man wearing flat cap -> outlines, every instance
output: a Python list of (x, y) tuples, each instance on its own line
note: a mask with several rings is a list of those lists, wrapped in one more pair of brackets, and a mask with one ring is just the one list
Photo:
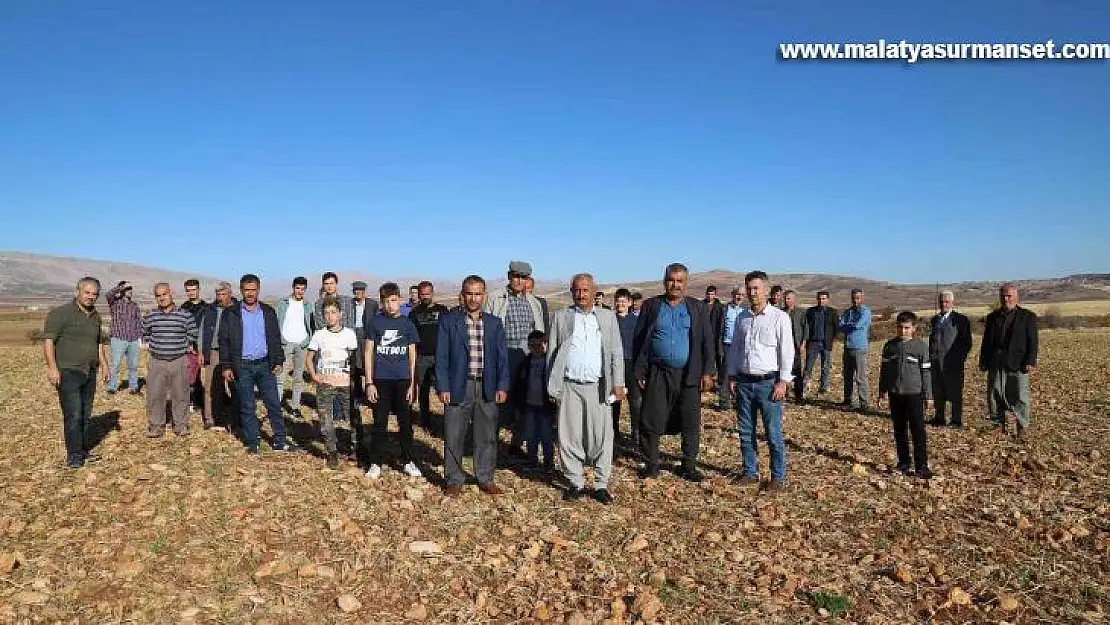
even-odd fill
[[(508, 351), (508, 371), (515, 371), (528, 355), (528, 336), (533, 330), (547, 331), (543, 307), (538, 299), (526, 290), (527, 279), (532, 275), (532, 266), (525, 261), (512, 261), (509, 265), (507, 277), (508, 283), (505, 288), (492, 292), (486, 300), (483, 311), (499, 318), (504, 326)], [(523, 440), (523, 423), (512, 402), (500, 404), (500, 422), (502, 427), (512, 427), (511, 455), (521, 458), (526, 457), (521, 447)], [(516, 389), (510, 389), (510, 396), (515, 396)]]

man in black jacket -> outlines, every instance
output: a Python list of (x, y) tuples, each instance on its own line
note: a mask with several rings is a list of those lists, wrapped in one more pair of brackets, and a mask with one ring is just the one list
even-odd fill
[(828, 305), (830, 296), (828, 291), (818, 291), (817, 296), (817, 305), (807, 309), (805, 321), (806, 333), (801, 343), (801, 349), (805, 356), (805, 364), (802, 379), (795, 384), (801, 384), (804, 398), (804, 387), (810, 378), (813, 366), (819, 357), (821, 361), (821, 374), (818, 394), (823, 396), (828, 390), (831, 367), (831, 352), (838, 330), (839, 314), (836, 309)]
[(224, 313), (225, 317), (220, 326), (218, 340), (221, 362), (225, 364), (224, 380), (235, 383), (240, 404), (244, 444), (250, 454), (259, 454), (260, 427), (255, 411), (255, 387), (261, 393), (273, 432), (273, 449), (280, 451), (300, 451), (295, 445), (286, 441), (286, 433), (281, 409), (276, 377), (284, 362), (284, 353), (276, 311), (270, 306), (257, 300), (261, 282), (256, 275), (246, 274), (240, 280), (242, 303), (237, 307), (229, 307)]
[(945, 290), (938, 295), (938, 307), (940, 312), (933, 317), (929, 341), (929, 350), (931, 366), (932, 389), (935, 401), (935, 414), (932, 425), (945, 426), (945, 403), (951, 403), (951, 427), (962, 427), (962, 399), (964, 380), (965, 363), (972, 345), (970, 320), (964, 315), (954, 310), (954, 292)]
[(1016, 285), (1006, 284), (1000, 288), (1000, 308), (987, 315), (979, 362), (980, 369), (988, 372), (988, 408), (991, 419), (1004, 434), (1007, 429), (1007, 414), (1012, 412), (1016, 415), (1018, 440), (1025, 440), (1025, 430), (1030, 426), (1029, 406), (1030, 402), (1029, 375), (1035, 373), (1038, 353), (1038, 339), (1037, 318), (1034, 313), (1019, 306), (1019, 298)]
[(667, 267), (664, 276), (665, 295), (645, 299), (637, 323), (633, 347), (635, 362), (635, 378), (642, 389), (641, 434), (641, 449), (646, 463), (641, 475), (645, 479), (659, 477), (659, 439), (662, 434), (681, 432), (683, 460), (678, 476), (697, 483), (703, 479), (696, 467), (701, 427), (701, 393), (712, 389), (716, 373), (715, 329), (711, 322), (708, 306), (698, 299), (686, 296), (688, 270), (683, 264), (674, 263)]

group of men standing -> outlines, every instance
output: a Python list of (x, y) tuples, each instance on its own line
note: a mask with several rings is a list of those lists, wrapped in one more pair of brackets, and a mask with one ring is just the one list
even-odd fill
[[(412, 382), (421, 391), (411, 397), (426, 424), (430, 417), (428, 394), (434, 388), (444, 406), (444, 456), (447, 494), (458, 495), (465, 480), (461, 465), (467, 430), (473, 425), (475, 470), (481, 491), (494, 495), (502, 491), (494, 482), (499, 427), (511, 428), (510, 455), (525, 456), (526, 437), (539, 437), (512, 396), (529, 389), (511, 388), (520, 368), (541, 354), (543, 392), (554, 408), (567, 500), (584, 495), (586, 468), (594, 469), (593, 497), (606, 504), (612, 500), (608, 487), (621, 403), (628, 399), (632, 439), (644, 464), (640, 476), (647, 480), (660, 475), (660, 437), (680, 433), (682, 458), (675, 475), (700, 482), (701, 395), (717, 385), (722, 404), (736, 407), (741, 438), (742, 483), (759, 483), (755, 420), (761, 415), (771, 455), (770, 491), (782, 488), (787, 471), (782, 429), (783, 402), (792, 383), (796, 401), (804, 401), (804, 385), (818, 359), (822, 360), (819, 394), (827, 392), (830, 355), (835, 338), (844, 337), (845, 405), (866, 410), (870, 408), (867, 366), (871, 313), (860, 290), (852, 290), (852, 306), (841, 315), (828, 305), (828, 292), (819, 292), (816, 306), (800, 311), (793, 291), (772, 288), (764, 272), (750, 272), (727, 305), (719, 303), (711, 286), (704, 301), (687, 295), (688, 269), (677, 262), (664, 269), (663, 294), (644, 299), (618, 289), (613, 310), (604, 304), (591, 274), (577, 274), (570, 283), (574, 306), (553, 312), (545, 299), (536, 296), (529, 263), (511, 262), (506, 287), (488, 294), (482, 277), (467, 276), (454, 309), (435, 303), (432, 283), (420, 283), (411, 295), (408, 314), (419, 333)], [(324, 297), (311, 307), (304, 301), (307, 279), (294, 279), (291, 294), (272, 307), (257, 300), (261, 281), (250, 273), (240, 279), (240, 300), (232, 296), (230, 283), (218, 283), (211, 305), (199, 299), (199, 285), (187, 283), (188, 304), (175, 307), (170, 286), (162, 282), (153, 289), (158, 308), (141, 318), (135, 334), (130, 284), (120, 283), (108, 295), (112, 313), (110, 351), (101, 347), (100, 319), (95, 309), (100, 283), (89, 277), (78, 283), (75, 300), (50, 312), (45, 328), (48, 380), (58, 388), (65, 424), (68, 466), (79, 467), (89, 458), (82, 432), (89, 418), (98, 369), (108, 381), (108, 393), (117, 392), (116, 370), (126, 354), (132, 374), (130, 343), (143, 339), (149, 349), (147, 402), (150, 436), (162, 436), (169, 413), (175, 434), (188, 434), (187, 401), (194, 362), (206, 427), (223, 420), (240, 434), (249, 453), (258, 453), (260, 433), (254, 405), (257, 389), (269, 414), (275, 450), (298, 450), (286, 437), (280, 392), (291, 373), (290, 413), (299, 415), (306, 352), (314, 332), (325, 327), (323, 301), (337, 302), (343, 326), (356, 331), (358, 351), (371, 344), (366, 333), (380, 307), (366, 296), (366, 284), (355, 282), (352, 297), (337, 293), (338, 276), (330, 272), (322, 277)], [(979, 365), (989, 374), (991, 418), (1005, 426), (1007, 414), (1016, 414), (1019, 436), (1028, 427), (1029, 375), (1036, 369), (1036, 315), (1018, 306), (1017, 289), (1008, 284), (1000, 290), (1000, 308), (988, 317)], [(963, 367), (971, 347), (970, 320), (954, 310), (952, 293), (941, 292), (929, 339), (937, 423), (944, 423), (946, 405), (951, 405), (951, 424), (962, 424)], [(355, 420), (373, 382), (358, 379), (366, 361), (361, 351), (351, 358), (351, 416)], [(221, 414), (221, 404), (237, 397), (238, 414)]]

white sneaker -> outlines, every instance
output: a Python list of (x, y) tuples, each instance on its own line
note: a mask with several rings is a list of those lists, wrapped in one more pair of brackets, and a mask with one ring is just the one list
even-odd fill
[(372, 479), (376, 479), (380, 478), (381, 474), (381, 467), (377, 464), (372, 464), (368, 469), (365, 474), (366, 477)]
[(408, 477), (417, 478), (422, 477), (422, 474), (418, 467), (411, 461), (403, 466), (402, 470)]

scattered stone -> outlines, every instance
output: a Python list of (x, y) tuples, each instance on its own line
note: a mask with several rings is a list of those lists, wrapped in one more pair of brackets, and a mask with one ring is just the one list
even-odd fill
[(24, 558), (22, 554), (17, 552), (13, 553), (7, 552), (0, 554), (0, 574), (6, 575), (11, 573), (22, 565)]
[(31, 591), (22, 591), (17, 593), (11, 598), (14, 603), (22, 605), (43, 605), (48, 601), (49, 597), (47, 594), (41, 592)]
[(269, 577), (274, 577), (284, 575), (290, 573), (293, 569), (292, 565), (282, 560), (272, 560), (263, 564), (256, 570), (255, 575), (256, 579), (263, 579)]
[(312, 578), (317, 576), (317, 568), (315, 564), (308, 563), (298, 568), (298, 577), (303, 578)]
[(930, 571), (934, 578), (941, 579), (946, 573), (946, 567), (941, 563), (937, 562), (930, 565)]
[(971, 595), (959, 587), (953, 587), (948, 594), (948, 601), (954, 605), (966, 606), (971, 605), (972, 601)]
[(857, 463), (853, 465), (851, 470), (853, 474), (857, 475), (862, 476), (867, 474), (867, 469), (861, 464)]
[(435, 541), (412, 541), (408, 547), (411, 553), (422, 555), (433, 555), (443, 553), (441, 548)]
[(410, 487), (405, 489), (404, 493), (407, 500), (413, 502), (419, 502), (423, 501), (424, 497), (424, 493), (419, 489)]
[(905, 566), (899, 565), (894, 568), (892, 578), (902, 584), (909, 584), (913, 582), (913, 577), (909, 570)]
[(360, 601), (351, 594), (344, 594), (337, 598), (336, 602), (340, 610), (346, 613), (351, 613), (357, 611), (362, 607)]
[(1001, 610), (1007, 612), (1011, 612), (1016, 610), (1020, 607), (1020, 603), (1018, 599), (1012, 595), (1007, 593), (1002, 593), (998, 595), (998, 605)]
[(627, 551), (631, 553), (646, 549), (649, 545), (647, 539), (641, 535), (636, 535), (628, 546)]
[(416, 621), (423, 621), (428, 618), (428, 611), (426, 607), (423, 603), (413, 603), (404, 615), (407, 620)]
[(544, 622), (552, 620), (552, 615), (550, 610), (545, 603), (541, 602), (535, 606), (532, 612), (532, 618), (538, 621)]

